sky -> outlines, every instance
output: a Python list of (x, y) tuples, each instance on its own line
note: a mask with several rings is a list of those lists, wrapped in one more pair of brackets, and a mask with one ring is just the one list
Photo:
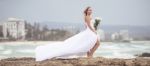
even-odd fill
[(83, 11), (87, 6), (91, 6), (93, 10), (93, 18), (97, 17), (101, 17), (103, 19), (102, 21), (102, 25), (143, 25), (141, 26), (150, 25), (150, 0), (0, 0), (0, 21), (8, 20), (6, 19), (12, 17), (17, 18), (24, 19), (28, 22), (43, 22), (47, 21), (52, 22), (50, 21), (59, 22), (63, 22), (80, 23), (84, 22)]

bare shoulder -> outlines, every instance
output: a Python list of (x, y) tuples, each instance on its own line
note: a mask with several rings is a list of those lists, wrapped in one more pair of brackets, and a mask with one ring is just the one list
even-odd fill
[(91, 18), (89, 16), (85, 16), (85, 20), (89, 20)]
[(85, 21), (88, 22), (91, 20), (90, 16), (85, 16)]
[(89, 16), (85, 16), (85, 19), (89, 19)]

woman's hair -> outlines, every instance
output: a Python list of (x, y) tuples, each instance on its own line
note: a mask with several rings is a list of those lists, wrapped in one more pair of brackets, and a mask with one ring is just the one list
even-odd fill
[(92, 8), (89, 6), (84, 10), (84, 14), (87, 15), (87, 12), (89, 8)]

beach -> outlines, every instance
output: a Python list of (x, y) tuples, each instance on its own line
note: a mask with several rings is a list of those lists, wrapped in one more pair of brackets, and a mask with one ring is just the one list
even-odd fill
[(0, 66), (150, 66), (150, 57), (140, 57), (129, 59), (122, 59), (112, 58), (114, 59), (109, 58), (97, 57), (89, 59), (91, 58), (80, 58), (64, 59), (57, 59), (55, 58), (42, 61), (35, 61), (35, 58), (27, 57), (23, 57), (25, 58), (12, 58), (2, 59), (0, 62)]

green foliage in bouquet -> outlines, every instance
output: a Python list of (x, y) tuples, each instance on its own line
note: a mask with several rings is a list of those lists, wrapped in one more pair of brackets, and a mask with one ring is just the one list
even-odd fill
[(96, 31), (99, 24), (100, 24), (101, 20), (100, 18), (96, 18), (95, 20), (94, 27)]

